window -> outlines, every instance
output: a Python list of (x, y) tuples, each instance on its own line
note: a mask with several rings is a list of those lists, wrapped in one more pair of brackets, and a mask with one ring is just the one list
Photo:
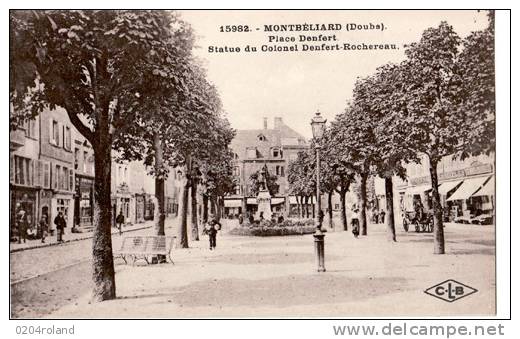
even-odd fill
[(14, 183), (20, 185), (31, 186), (33, 182), (33, 164), (31, 159), (20, 157), (18, 156), (14, 156)]
[(279, 176), (284, 177), (284, 167), (282, 166), (277, 166), (275, 167), (276, 175)]
[(59, 125), (57, 121), (53, 120), (52, 119), (51, 126), (51, 133), (50, 138), (51, 138), (50, 142), (55, 145), (58, 146), (59, 144)]
[(236, 176), (240, 176), (240, 167), (236, 166), (235, 168), (234, 166), (233, 175)]
[(69, 188), (68, 186), (69, 191), (74, 191), (74, 173), (72, 169), (69, 169)]
[(68, 176), (69, 172), (67, 168), (65, 167), (63, 167), (62, 170), (62, 176), (60, 179), (60, 188), (63, 190), (68, 191)]
[(124, 169), (124, 181), (125, 183), (128, 182), (128, 169), (126, 166)]
[(241, 187), (240, 185), (236, 185), (235, 188), (235, 193), (236, 195), (240, 195), (241, 193)]
[(42, 163), (40, 160), (36, 160), (34, 161), (33, 162), (33, 182), (34, 186), (39, 186), (39, 188), (42, 184)]
[(55, 169), (53, 175), (54, 178), (53, 189), (58, 190), (59, 188), (59, 179), (61, 171), (61, 166), (57, 165), (55, 165)]
[(79, 166), (79, 158), (80, 150), (77, 148), (75, 148), (74, 155), (74, 169), (76, 169), (77, 170)]
[(274, 158), (278, 158), (280, 153), (278, 149), (277, 150), (276, 148), (272, 150), (272, 154)]
[(36, 122), (34, 119), (30, 119), (32, 120), (29, 120), (24, 123), (25, 131), (25, 135), (28, 137), (35, 138), (37, 137), (36, 130)]
[(88, 153), (89, 152), (85, 151), (83, 153), (83, 171), (84, 173), (88, 173), (89, 172), (88, 165)]
[(69, 150), (71, 150), (71, 130), (69, 126), (64, 126), (63, 129), (63, 145), (64, 149)]
[(42, 184), (44, 188), (50, 188), (50, 163), (48, 162), (42, 162), (43, 164), (43, 175)]

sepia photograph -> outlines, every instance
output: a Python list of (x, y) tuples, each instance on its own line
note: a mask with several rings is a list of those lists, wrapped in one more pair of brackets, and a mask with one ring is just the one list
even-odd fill
[(510, 304), (510, 300), (497, 300), (497, 229), (510, 233), (510, 224), (497, 214), (496, 183), (496, 134), (495, 10), (75, 10), (11, 9), (9, 13), (9, 319), (189, 319), (454, 318), (498, 316), (497, 303)]

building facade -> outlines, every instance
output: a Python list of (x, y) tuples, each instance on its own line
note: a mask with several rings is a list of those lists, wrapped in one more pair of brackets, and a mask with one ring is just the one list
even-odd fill
[(290, 205), (296, 203), (296, 198), (289, 195), (289, 186), (287, 178), (287, 171), (289, 163), (297, 158), (298, 153), (307, 149), (308, 145), (304, 137), (285, 124), (281, 117), (274, 117), (274, 128), (268, 128), (268, 120), (264, 118), (262, 129), (250, 130), (238, 130), (235, 137), (231, 143), (230, 147), (234, 153), (234, 173), (238, 183), (234, 193), (225, 199), (224, 206), (226, 215), (235, 215), (246, 212), (255, 213), (257, 205), (256, 197), (251, 192), (250, 176), (266, 166), (270, 175), (276, 175), (280, 191), (270, 200), (273, 212), (287, 215), (290, 210)]
[[(494, 215), (494, 195), (495, 167), (494, 154), (489, 155), (481, 155), (467, 158), (463, 160), (457, 160), (450, 156), (444, 157), (439, 163), (437, 169), (439, 184), (438, 188), (444, 213), (444, 221), (452, 221), (469, 220), (473, 217), (483, 214)], [(431, 182), (429, 171), (429, 164), (426, 157), (422, 157), (420, 164), (407, 164), (407, 181), (394, 177), (394, 205), (396, 209), (396, 217), (401, 218), (404, 212), (414, 210), (417, 204), (421, 204), (426, 210), (432, 209)]]
[[(28, 236), (37, 238), (41, 236), (41, 231), (37, 225), (43, 215), (47, 215), (49, 231), (53, 234), (56, 228), (53, 221), (58, 212), (63, 212), (69, 231), (74, 227), (83, 232), (93, 229), (94, 209), (94, 180), (95, 176), (94, 153), (90, 144), (72, 125), (65, 110), (58, 107), (53, 110), (44, 110), (34, 119), (27, 122), (14, 131), (10, 131), (10, 186), (9, 192), (10, 214), (10, 236), (12, 240), (19, 238), (19, 225), (20, 215), (25, 215)], [(138, 223), (153, 219), (155, 207), (154, 198), (155, 191), (153, 177), (149, 176), (144, 165), (138, 162), (120, 163), (112, 162), (112, 206), (114, 217), (122, 210), (128, 223)]]

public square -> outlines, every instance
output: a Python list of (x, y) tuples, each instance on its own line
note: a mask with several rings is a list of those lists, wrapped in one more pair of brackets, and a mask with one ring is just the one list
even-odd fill
[[(446, 255), (433, 255), (432, 234), (397, 231), (397, 243), (387, 242), (384, 224), (369, 224), (369, 236), (354, 238), (351, 232), (328, 230), (325, 239), (326, 272), (317, 274), (312, 235), (277, 237), (239, 237), (225, 234), (232, 225), (225, 225), (214, 252), (209, 250), (207, 236), (202, 236), (200, 241), (190, 243), (190, 249), (173, 249), (174, 264), (146, 265), (143, 260), (131, 266), (116, 258), (116, 274), (117, 300), (89, 304), (90, 264), (88, 260), (76, 264), (63, 261), (63, 269), (52, 267), (50, 273), (19, 283), (12, 297), (14, 317), (81, 318), (179, 318), (290, 317), (443, 316), (490, 315), (495, 314), (495, 243), (493, 226), (451, 224), (446, 225)], [(68, 257), (70, 261), (79, 260), (82, 254), (87, 256), (91, 241), (85, 240), (63, 245), (12, 253), (11, 264), (28, 259), (45, 261), (45, 253)], [(477, 293), (452, 303), (446, 302), (426, 294), (424, 290), (447, 279), (452, 279), (477, 289)], [(151, 234), (153, 228), (127, 234)], [(114, 249), (120, 244), (120, 237), (114, 234)], [(175, 234), (175, 226), (167, 227), (167, 234)], [(36, 258), (32, 257), (35, 251), (47, 251), (38, 253)], [(16, 263), (12, 268), (16, 275)]]

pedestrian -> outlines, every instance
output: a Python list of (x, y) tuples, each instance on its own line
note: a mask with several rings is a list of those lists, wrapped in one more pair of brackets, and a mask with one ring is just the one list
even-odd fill
[(21, 209), (18, 213), (17, 220), (19, 235), (18, 243), (20, 244), (23, 239), (24, 244), (25, 242), (26, 244), (27, 233), (27, 229), (28, 225), (26, 213), (24, 209)]
[(45, 238), (47, 237), (48, 227), (48, 218), (47, 214), (42, 214), (39, 224), (41, 235), (41, 242), (44, 243), (45, 243)]
[(221, 228), (221, 224), (212, 216), (209, 221), (206, 228), (206, 233), (208, 234), (209, 238), (209, 244), (210, 250), (212, 250), (216, 248), (216, 237), (217, 233)]
[(254, 218), (253, 214), (249, 212), (248, 217), (249, 224), (252, 225), (254, 224)]
[(355, 238), (358, 238), (359, 234), (359, 214), (358, 216), (359, 210), (356, 205), (353, 205), (352, 210), (353, 213), (351, 219), (352, 232)]
[(382, 224), (386, 223), (385, 222), (385, 212), (386, 211), (382, 210), (380, 212), (380, 219)]
[(240, 225), (243, 224), (244, 218), (241, 212), (238, 216), (238, 221)]
[(57, 239), (58, 243), (60, 243), (64, 242), (63, 238), (64, 230), (65, 226), (66, 228), (66, 222), (63, 216), (63, 212), (61, 211), (60, 211), (54, 220), (54, 224), (56, 225), (57, 231)]
[(121, 209), (120, 211), (116, 218), (116, 222), (119, 230), (119, 234), (121, 237), (122, 233), (122, 226), (125, 220), (125, 218)]

